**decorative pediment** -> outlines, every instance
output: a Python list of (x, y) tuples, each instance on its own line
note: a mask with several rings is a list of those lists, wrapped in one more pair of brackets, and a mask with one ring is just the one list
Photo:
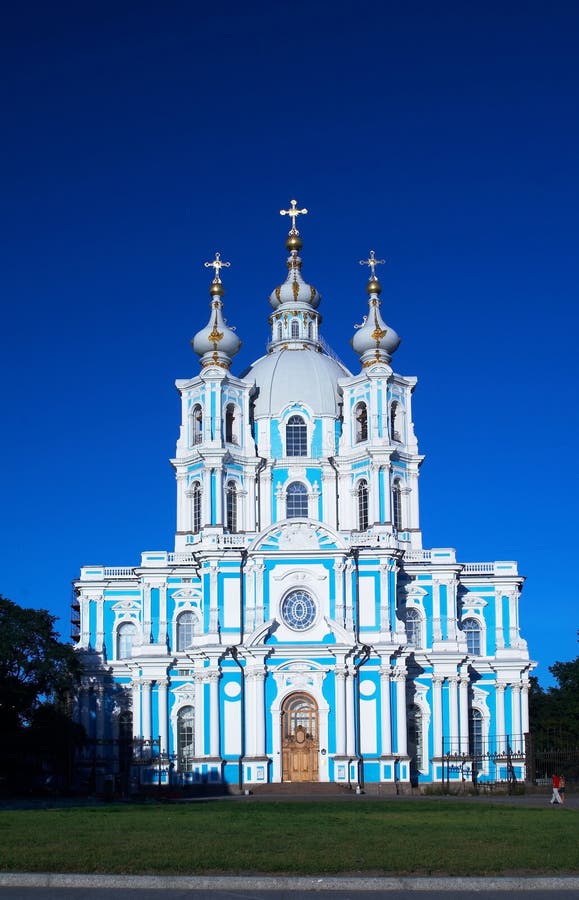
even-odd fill
[(275, 632), (279, 625), (278, 621), (274, 618), (266, 622), (259, 627), (245, 639), (245, 647), (256, 646), (265, 643), (268, 637)]
[(473, 611), (477, 608), (481, 609), (487, 606), (488, 602), (483, 597), (467, 593), (461, 597), (462, 606), (464, 611)]
[(273, 580), (278, 581), (282, 581), (289, 579), (298, 583), (304, 582), (307, 580), (312, 580), (323, 581), (327, 579), (327, 573), (312, 570), (302, 569), (294, 569), (278, 575), (272, 575)]
[(127, 598), (119, 601), (112, 606), (112, 609), (118, 617), (125, 615), (129, 615), (132, 613), (139, 613), (141, 610), (141, 601), (129, 599)]
[(351, 646), (354, 640), (354, 636), (353, 631), (349, 631), (336, 621), (327, 617), (323, 617), (330, 631), (335, 637), (337, 642)]
[(323, 524), (305, 520), (289, 521), (285, 523), (276, 524), (267, 529), (255, 542), (252, 550), (284, 550), (292, 552), (333, 549), (346, 549), (342, 538), (334, 530)]
[(415, 582), (402, 586), (399, 592), (402, 599), (406, 598), (407, 603), (410, 602), (418, 605), (422, 605), (424, 597), (428, 596), (428, 591), (421, 587)]
[(185, 605), (202, 607), (202, 593), (200, 589), (192, 588), (184, 588), (173, 592), (172, 597), (173, 601), (179, 606)]

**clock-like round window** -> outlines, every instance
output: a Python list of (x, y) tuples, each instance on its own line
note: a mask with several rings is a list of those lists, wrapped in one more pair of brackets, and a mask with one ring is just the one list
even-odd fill
[(302, 631), (308, 629), (314, 623), (317, 613), (317, 607), (312, 597), (306, 592), (302, 590), (293, 590), (284, 599), (281, 606), (281, 615), (284, 622), (291, 630)]

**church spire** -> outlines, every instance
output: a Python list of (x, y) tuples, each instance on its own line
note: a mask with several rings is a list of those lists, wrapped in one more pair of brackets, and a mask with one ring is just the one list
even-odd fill
[(233, 328), (228, 327), (222, 313), (223, 305), (222, 298), (225, 292), (220, 275), (221, 268), (229, 268), (230, 263), (222, 261), (220, 253), (216, 252), (214, 261), (204, 263), (205, 268), (214, 268), (214, 277), (209, 287), (211, 313), (208, 324), (195, 335), (191, 342), (194, 351), (201, 357), (200, 361), (202, 368), (214, 365), (222, 368), (229, 369), (233, 356), (240, 350), (241, 342)]
[(377, 265), (384, 264), (385, 260), (376, 259), (374, 250), (371, 250), (367, 260), (360, 260), (360, 265), (369, 265), (371, 272), (367, 286), (367, 292), (369, 296), (368, 307), (368, 314), (360, 326), (354, 326), (357, 330), (351, 341), (352, 347), (360, 357), (363, 369), (381, 363), (389, 363), (401, 340), (395, 331), (387, 326), (382, 317), (380, 310), (381, 303), (379, 298), (382, 288), (375, 271)]
[(301, 271), (302, 261), (298, 254), (304, 245), (296, 225), (296, 216), (307, 214), (307, 209), (297, 209), (297, 200), (292, 200), (289, 209), (280, 209), (280, 215), (290, 217), (292, 224), (285, 245), (290, 254), (287, 260), (288, 273), (285, 282), (277, 287), (270, 295), (269, 301), (275, 312), (270, 318), (272, 329), (272, 339), (269, 350), (294, 349), (319, 349), (318, 332), (321, 317), (316, 311), (321, 299), (317, 289), (304, 281)]

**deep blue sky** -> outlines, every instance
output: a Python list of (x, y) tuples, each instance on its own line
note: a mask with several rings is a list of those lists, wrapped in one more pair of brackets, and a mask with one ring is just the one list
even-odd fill
[(454, 546), (462, 561), (517, 559), (527, 580), (521, 605), (522, 628), (544, 685), (553, 661), (577, 656), (577, 470), (578, 186), (579, 8), (574, 2), (327, 2), (260, 3), (126, 2), (22, 3), (5, 5), (0, 26), (0, 289), (3, 296), (0, 491), (2, 518), (0, 592), (21, 604), (46, 607), (61, 617), (60, 630), (68, 637), (70, 583), (82, 564), (133, 565), (143, 549), (172, 549), (175, 512), (174, 477), (168, 461), (174, 450), (180, 411), (173, 380), (199, 371), (188, 340), (207, 321), (209, 273), (202, 266), (218, 249), (232, 264), (225, 277), (227, 318), (243, 339), (235, 373), (262, 354), (268, 335), (268, 294), (285, 276), (285, 220), (277, 214), (294, 197), (311, 212), (302, 222), (304, 274), (322, 293), (323, 335), (346, 364), (358, 371), (348, 341), (366, 309), (366, 272), (357, 263), (372, 248), (389, 263), (381, 269), (384, 319), (404, 338), (393, 362), (397, 371), (419, 376), (413, 415), (422, 453), (421, 502), (425, 546)]

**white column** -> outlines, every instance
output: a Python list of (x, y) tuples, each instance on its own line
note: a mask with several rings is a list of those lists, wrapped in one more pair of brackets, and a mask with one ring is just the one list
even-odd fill
[(255, 726), (255, 756), (260, 757), (265, 757), (265, 700), (264, 693), (265, 673), (262, 667), (255, 671)]
[(165, 582), (159, 589), (159, 628), (158, 643), (162, 645), (166, 644), (167, 640), (167, 586)]
[(151, 585), (146, 583), (143, 586), (143, 621), (142, 630), (143, 628), (142, 640), (144, 644), (149, 644), (151, 635)]
[[(203, 470), (201, 508), (201, 527), (211, 524), (211, 495), (212, 491), (211, 480), (211, 466), (206, 464)], [(207, 418), (205, 415), (204, 420)]]
[(252, 532), (256, 530), (256, 481), (255, 474), (246, 472), (245, 477), (246, 491), (246, 495), (244, 499), (242, 523), (245, 530)]
[(255, 707), (256, 703), (255, 696), (255, 680), (253, 668), (246, 667), (244, 672), (245, 684), (245, 753), (247, 757), (256, 757), (255, 725)]
[(419, 472), (418, 467), (414, 464), (408, 464), (408, 476), (410, 489), (408, 509), (409, 520), (408, 523), (410, 528), (417, 530), (420, 528), (419, 515), (419, 497), (418, 484)]
[(209, 632), (212, 634), (217, 634), (218, 628), (218, 561), (213, 559), (210, 562), (210, 611)]
[(133, 738), (137, 739), (141, 739), (142, 735), (141, 722), (141, 682), (138, 677), (133, 679), (132, 684), (132, 714)]
[(331, 528), (337, 528), (336, 517), (336, 492), (335, 488), (336, 482), (336, 476), (333, 470), (324, 469), (322, 472), (322, 494), (323, 516), (324, 520)]
[(353, 618), (352, 575), (354, 568), (353, 563), (349, 560), (348, 560), (345, 567), (345, 589), (346, 611), (345, 622), (346, 628), (351, 629), (353, 628)]
[(185, 487), (186, 487), (186, 477), (185, 473), (176, 473), (177, 495), (177, 531), (181, 532), (190, 530), (189, 520), (187, 516), (187, 508), (188, 506)]
[(518, 592), (515, 590), (509, 592), (509, 619), (510, 625), (509, 629), (510, 645), (512, 647), (517, 647), (519, 643), (518, 610)]
[(521, 684), (513, 684), (511, 687), (511, 717), (512, 725), (511, 746), (513, 750), (518, 752), (522, 749), (521, 726)]
[(502, 613), (502, 589), (498, 588), (495, 592), (495, 632), (496, 648), (504, 648), (503, 614)]
[(219, 749), (220, 724), (219, 709), (219, 684), (220, 676), (218, 671), (213, 671), (209, 673), (210, 696), (210, 748), (209, 753), (211, 758), (218, 758), (220, 754)]
[(89, 685), (85, 685), (82, 689), (81, 712), (81, 723), (85, 730), (87, 737), (91, 737), (91, 704), (92, 690)]
[(459, 680), (459, 696), (460, 718), (460, 752), (464, 754), (468, 753), (469, 730), (468, 713), (468, 692), (469, 680), (468, 675), (462, 675)]
[(434, 675), (432, 679), (433, 689), (433, 753), (434, 757), (440, 757), (442, 754), (442, 685), (444, 680), (442, 676)]
[(344, 574), (345, 564), (343, 559), (336, 559), (333, 566), (335, 575), (335, 617), (337, 622), (342, 626), (344, 622)]
[(106, 693), (105, 689), (103, 685), (98, 685), (95, 689), (96, 713), (96, 738), (102, 741), (105, 737), (105, 715)]
[(389, 756), (392, 752), (392, 733), (391, 710), (390, 681), (391, 669), (389, 665), (385, 665), (380, 668), (380, 690), (381, 712), (381, 756)]
[(246, 633), (251, 634), (255, 629), (255, 569), (254, 562), (251, 558), (247, 563), (244, 570), (245, 574), (245, 619), (244, 624)]
[(383, 633), (389, 633), (391, 628), (389, 610), (389, 560), (381, 560), (379, 569), (380, 573), (380, 631)]
[(440, 641), (442, 638), (440, 612), (440, 581), (433, 577), (433, 641)]
[(336, 668), (335, 675), (336, 709), (336, 756), (344, 756), (346, 753), (346, 670), (343, 668)]
[(529, 685), (526, 683), (521, 686), (521, 730), (523, 735), (530, 733), (529, 732), (529, 710), (528, 705)]
[(151, 740), (152, 736), (151, 721), (151, 680), (143, 680), (142, 685), (142, 735), (145, 740)]
[(166, 679), (158, 680), (158, 714), (159, 722), (160, 752), (168, 752), (168, 707), (167, 703), (168, 689), (168, 683)]
[(397, 743), (397, 756), (408, 756), (407, 745), (407, 722), (406, 699), (406, 673), (400, 671), (394, 670), (394, 679), (396, 687), (396, 721)]
[(206, 755), (205, 751), (204, 728), (204, 712), (205, 708), (204, 699), (204, 691), (205, 677), (204, 672), (201, 670), (195, 673), (195, 688), (194, 692), (195, 696), (194, 708), (195, 712), (194, 721), (195, 730), (194, 741), (194, 749), (196, 757), (202, 757)]
[(262, 559), (256, 560), (254, 564), (256, 575), (255, 617), (255, 622), (254, 627), (257, 628), (264, 623), (264, 595), (263, 578), (265, 569), (265, 565)]
[(90, 600), (87, 596), (80, 597), (80, 607), (81, 621), (80, 626), (81, 630), (80, 639), (80, 646), (85, 649), (90, 646)]
[(104, 646), (104, 597), (101, 595), (95, 599), (96, 605), (96, 639), (95, 648), (99, 653), (103, 652)]
[(260, 507), (261, 531), (272, 523), (272, 475), (271, 468), (267, 466), (260, 475)]
[(349, 757), (353, 758), (355, 755), (355, 728), (354, 705), (354, 686), (355, 680), (353, 671), (351, 667), (348, 672), (348, 676), (346, 680), (346, 752)]
[(451, 677), (448, 679), (449, 689), (449, 717), (450, 745), (448, 751), (454, 753), (459, 752), (459, 730), (458, 707), (458, 677)]
[(456, 639), (457, 635), (457, 590), (458, 582), (455, 576), (448, 580), (446, 587), (447, 595), (447, 637), (450, 639)]
[(380, 469), (379, 465), (373, 463), (370, 468), (370, 478), (369, 515), (369, 522), (370, 526), (376, 523), (380, 522), (379, 489), (379, 479)]
[(224, 482), (223, 471), (219, 468), (214, 469), (215, 508), (216, 524), (220, 525), (224, 524), (223, 508)]
[(505, 722), (505, 685), (500, 683), (496, 684), (496, 735), (497, 737), (496, 748), (499, 752), (505, 750), (505, 733), (506, 729)]

